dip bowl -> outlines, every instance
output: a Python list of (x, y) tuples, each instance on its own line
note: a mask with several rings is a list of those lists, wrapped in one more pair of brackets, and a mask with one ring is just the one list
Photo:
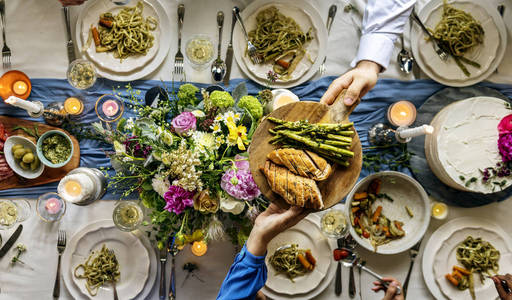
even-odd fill
[[(41, 135), (37, 142), (37, 154), (41, 162), (45, 165), (51, 168), (59, 168), (65, 166), (71, 159), (73, 155), (74, 149), (72, 141), (70, 137), (65, 133), (61, 131), (57, 130), (50, 130)], [(64, 137), (69, 144), (69, 145), (71, 149), (70, 153), (66, 160), (60, 163), (56, 164), (55, 164), (50, 161), (44, 156), (43, 149), (43, 143), (45, 140), (54, 135), (59, 135)]]

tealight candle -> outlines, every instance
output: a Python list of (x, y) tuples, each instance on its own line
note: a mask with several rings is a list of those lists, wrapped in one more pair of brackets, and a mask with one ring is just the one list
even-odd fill
[(66, 182), (64, 186), (64, 191), (65, 189), (66, 193), (73, 197), (75, 197), (81, 194), (82, 188), (82, 187), (78, 181), (72, 180), (70, 180)]
[(119, 105), (113, 100), (108, 100), (104, 102), (102, 106), (102, 110), (105, 115), (109, 117), (116, 115), (119, 110)]
[(197, 256), (203, 256), (207, 251), (207, 244), (203, 241), (196, 241), (192, 244), (191, 251), (192, 253)]
[(46, 200), (45, 206), (45, 210), (50, 214), (55, 214), (59, 213), (62, 207), (62, 205), (58, 198), (48, 198), (50, 199)]
[(441, 220), (446, 218), (448, 214), (448, 207), (446, 204), (439, 202), (433, 202), (431, 208), (431, 214), (435, 219), (439, 219)]
[(26, 93), (28, 89), (28, 86), (26, 82), (19, 80), (15, 82), (14, 83), (12, 87), (13, 92), (18, 95), (22, 95)]
[(78, 115), (82, 113), (84, 108), (83, 102), (79, 99), (74, 97), (69, 97), (71, 98), (67, 98), (64, 102), (64, 110), (69, 114), (74, 115)]
[(412, 103), (408, 101), (403, 100), (393, 104), (388, 108), (388, 112), (387, 114), (388, 120), (392, 125), (397, 126), (409, 126), (413, 124), (416, 118), (416, 108)]

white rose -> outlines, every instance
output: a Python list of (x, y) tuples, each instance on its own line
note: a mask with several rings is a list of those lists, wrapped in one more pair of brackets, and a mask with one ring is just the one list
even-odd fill
[(161, 140), (166, 144), (170, 146), (173, 144), (173, 135), (169, 131), (165, 130), (160, 135)]
[(230, 213), (237, 215), (239, 214), (244, 210), (245, 206), (245, 202), (239, 201), (228, 195), (223, 193), (221, 197), (220, 198), (220, 208), (223, 212)]
[(192, 114), (197, 118), (201, 118), (205, 117), (205, 113), (201, 110), (196, 110), (192, 111)]

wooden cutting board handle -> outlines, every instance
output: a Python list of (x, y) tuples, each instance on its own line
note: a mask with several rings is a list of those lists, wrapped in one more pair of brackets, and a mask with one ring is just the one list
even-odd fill
[(349, 106), (346, 106), (343, 101), (345, 97), (347, 90), (343, 89), (330, 107), (329, 115), (330, 115), (331, 122), (337, 123), (348, 122), (349, 116), (360, 102), (360, 97), (355, 101), (353, 105)]

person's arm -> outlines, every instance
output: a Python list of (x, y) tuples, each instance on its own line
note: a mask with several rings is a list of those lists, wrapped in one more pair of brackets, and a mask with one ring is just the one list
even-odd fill
[(404, 26), (411, 12), (416, 0), (369, 0), (366, 6), (363, 21), (363, 27), (357, 55), (350, 65), (354, 68), (332, 82), (328, 89), (322, 98), (320, 102), (331, 105), (343, 89), (348, 89), (344, 99), (344, 103), (348, 106), (352, 105), (357, 99), (362, 97), (375, 86), (379, 73), (387, 68), (393, 51), (395, 41), (400, 34), (402, 34)]
[(268, 243), (277, 235), (281, 232), (293, 226), (306, 216), (308, 212), (301, 208), (297, 207), (292, 207), (288, 210), (280, 208), (275, 204), (271, 203), (268, 208), (257, 217), (246, 244), (237, 256), (226, 277), (217, 296), (217, 300), (221, 300), (254, 299), (257, 293), (264, 285), (267, 278), (267, 271), (265, 263), (265, 256)]

